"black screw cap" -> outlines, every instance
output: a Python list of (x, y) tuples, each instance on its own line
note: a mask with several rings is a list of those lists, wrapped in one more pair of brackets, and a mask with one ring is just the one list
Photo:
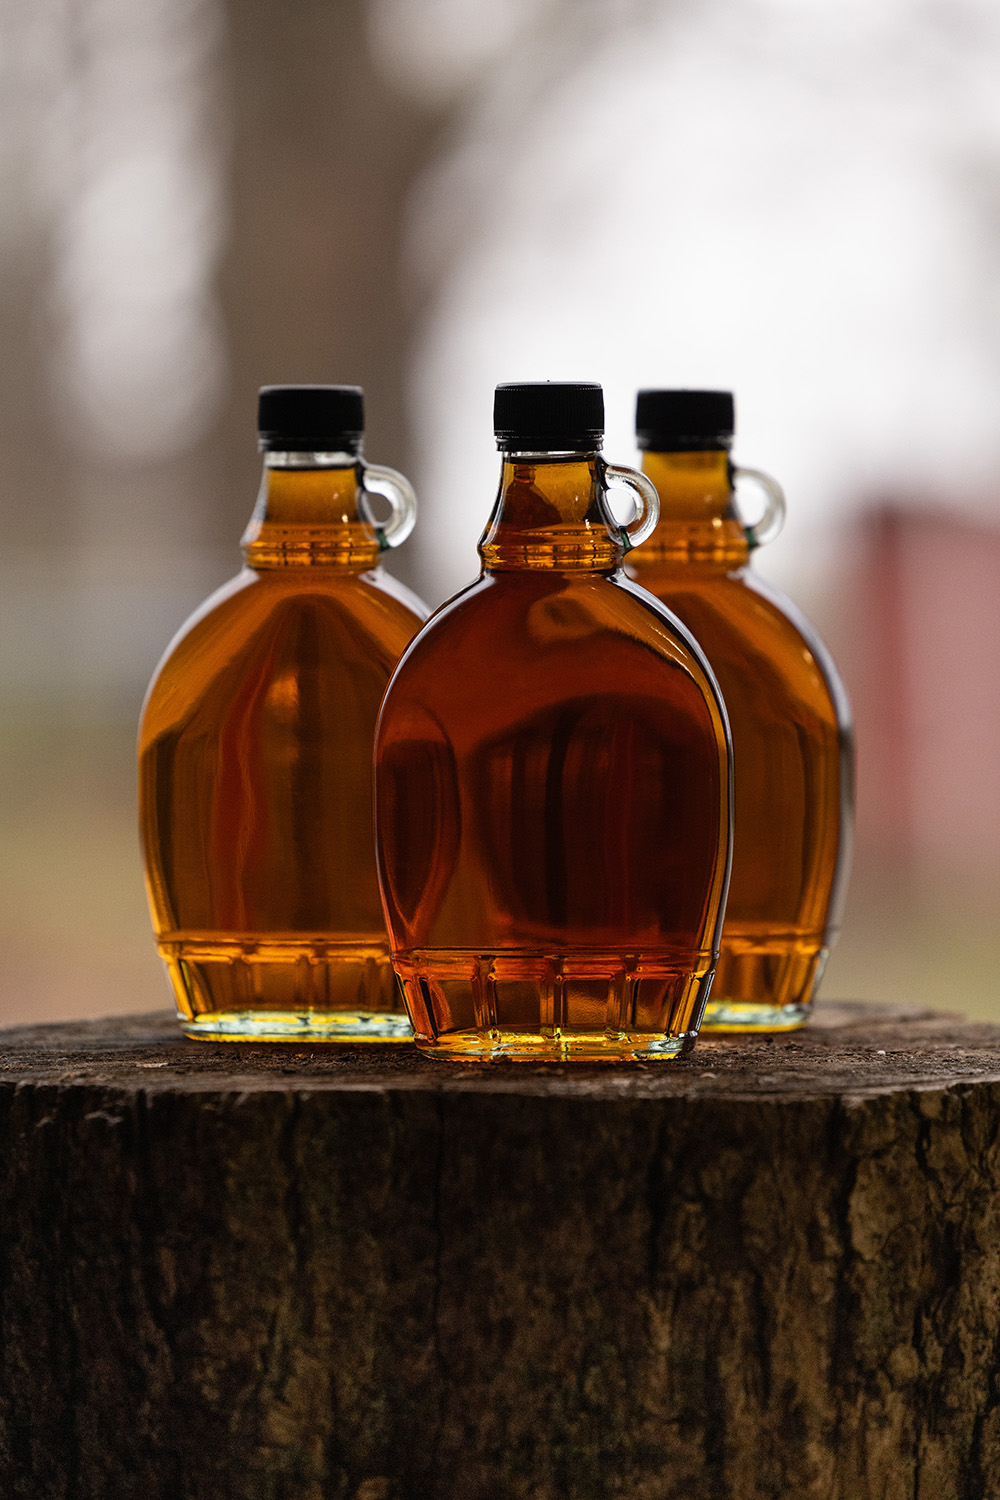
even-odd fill
[(734, 398), (731, 392), (690, 390), (645, 389), (638, 392), (636, 412), (636, 433), (639, 449), (667, 452), (729, 450), (735, 430)]
[(494, 429), (498, 448), (504, 450), (547, 451), (595, 450), (601, 447), (604, 434), (604, 404), (602, 386), (588, 382), (558, 383), (557, 382), (503, 384), (496, 387), (494, 405)]
[(359, 452), (364, 433), (363, 391), (359, 386), (339, 385), (275, 385), (262, 387), (259, 392), (258, 413), (259, 448), (266, 451), (309, 452)]

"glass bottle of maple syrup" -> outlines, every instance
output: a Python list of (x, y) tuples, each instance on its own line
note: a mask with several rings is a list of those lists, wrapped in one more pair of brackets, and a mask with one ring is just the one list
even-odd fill
[[(623, 554), (656, 524), (656, 495), (648, 480), (602, 460), (603, 391), (594, 384), (500, 385), (495, 396), (495, 433), (503, 456), (499, 495), (479, 547), (482, 575), (435, 614), (406, 652), (387, 690), (376, 736), (376, 834), (380, 879), (392, 949), (420, 1049), (455, 1059), (571, 1059), (669, 1058), (687, 1050), (696, 1035), (716, 956), (727, 877), (730, 839), (730, 751), (725, 711), (704, 657), (683, 627), (621, 572)], [(624, 531), (607, 504), (608, 483), (625, 484), (638, 496), (638, 516)]]
[[(785, 1030), (803, 1025), (839, 925), (848, 869), (853, 813), (853, 739), (849, 704), (832, 660), (813, 629), (789, 600), (753, 576), (749, 553), (778, 534), (784, 517), (784, 499), (777, 483), (758, 471), (733, 467), (729, 456), (734, 430), (734, 402), (728, 391), (643, 390), (637, 398), (637, 434), (645, 473), (658, 488), (661, 504), (658, 528), (628, 559), (627, 573), (675, 612), (698, 639), (714, 670), (728, 708), (734, 749), (735, 784), (733, 865), (719, 963), (703, 1027), (712, 1031)], [(734, 498), (734, 486), (743, 477), (764, 489), (766, 512), (755, 526), (742, 522)]]
[[(406, 539), (416, 518), (413, 491), (403, 476), (363, 461), (363, 392), (352, 386), (273, 386), (260, 390), (259, 430), (265, 468), (257, 506), (242, 541), (245, 569), (197, 610), (171, 644), (150, 685), (141, 721), (139, 751), (140, 815), (149, 900), (158, 947), (172, 982), (182, 1027), (189, 1036), (221, 1040), (387, 1040), (411, 1035), (392, 970), (377, 884), (372, 834), (372, 743), (379, 705), (392, 670), (428, 611), (378, 566), (381, 551)], [(372, 492), (388, 500), (392, 514), (385, 525), (374, 518)]]

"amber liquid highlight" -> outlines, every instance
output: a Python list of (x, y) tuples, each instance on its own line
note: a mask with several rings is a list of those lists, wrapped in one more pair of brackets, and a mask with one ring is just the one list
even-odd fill
[(645, 453), (642, 467), (661, 493), (661, 521), (649, 541), (629, 555), (627, 572), (679, 616), (702, 646), (717, 677), (729, 715), (734, 754), (734, 839), (732, 872), (718, 966), (703, 1026), (710, 1031), (787, 1030), (804, 1024), (839, 924), (847, 873), (853, 811), (853, 741), (848, 701), (828, 653), (796, 607), (749, 572), (746, 536), (733, 511), (727, 454), (711, 453)]
[(499, 508), (482, 547), (484, 575), (437, 614), (408, 651), (387, 693), (376, 741), (376, 819), (380, 874), (393, 951), (420, 1048), (444, 1058), (534, 1059), (671, 1057), (687, 1049), (696, 1034), (715, 956), (727, 865), (729, 826), (728, 747), (724, 719), (706, 675), (669, 617), (617, 573), (621, 550), (601, 511), (592, 462), (506, 462)]
[(333, 469), (267, 470), (260, 511), (244, 539), (248, 568), (203, 605), (174, 642), (151, 685), (140, 731), (140, 816), (154, 929), (186, 1033), (216, 1040), (390, 1040), (411, 1035), (391, 964), (378, 890), (372, 841), (372, 742), (380, 701), (392, 670), (424, 616), (421, 604), (375, 566), (379, 550), (374, 530), (358, 516), (354, 467)]

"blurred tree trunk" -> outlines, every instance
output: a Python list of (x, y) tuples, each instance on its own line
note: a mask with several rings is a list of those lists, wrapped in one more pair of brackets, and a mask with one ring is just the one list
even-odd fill
[(403, 303), (399, 266), (401, 230), (410, 185), (430, 155), (442, 116), (394, 93), (371, 62), (364, 30), (365, 0), (227, 0), (232, 128), (230, 231), (220, 280), (231, 366), (230, 404), (223, 418), (226, 504), (219, 518), (229, 538), (245, 519), (256, 476), (253, 429), (256, 388), (263, 383), (325, 381), (362, 384), (367, 395), (368, 451), (374, 459), (407, 470), (411, 456), (403, 394), (410, 320)]

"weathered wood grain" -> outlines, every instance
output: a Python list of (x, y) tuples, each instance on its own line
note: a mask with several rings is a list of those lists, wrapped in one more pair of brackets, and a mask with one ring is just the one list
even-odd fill
[(611, 1067), (482, 1067), (425, 1062), (410, 1048), (215, 1046), (183, 1040), (166, 1014), (0, 1032), (0, 1494), (40, 1500), (548, 1500), (983, 1500), (1000, 1492), (1000, 1029), (911, 1009), (826, 1005), (809, 1031), (784, 1037), (704, 1040), (686, 1061)]

